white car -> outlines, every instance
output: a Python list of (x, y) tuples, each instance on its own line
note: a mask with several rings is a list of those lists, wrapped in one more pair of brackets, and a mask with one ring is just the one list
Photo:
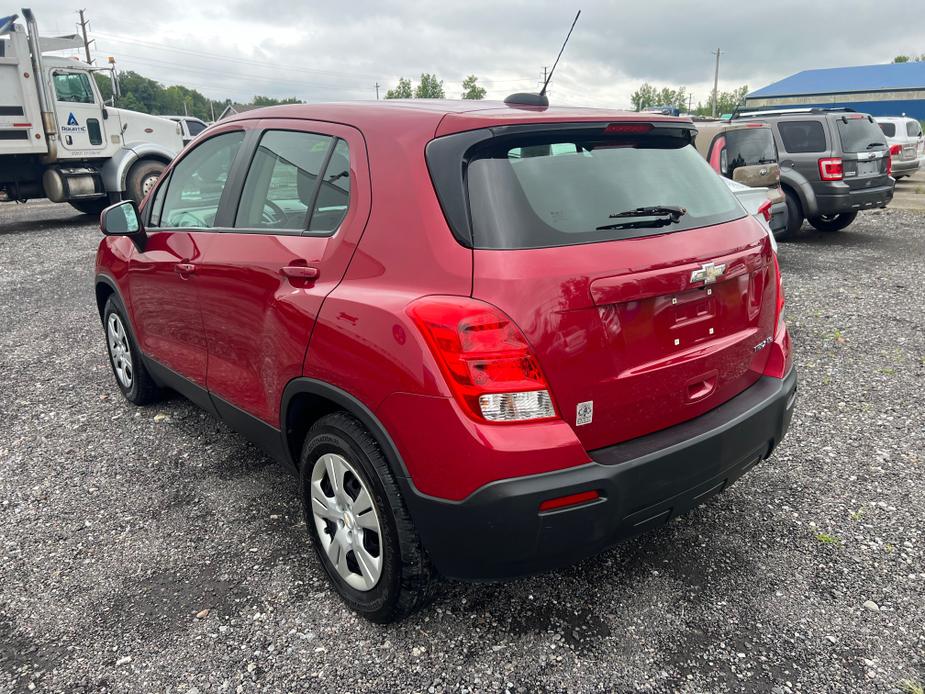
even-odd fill
[(925, 137), (920, 123), (914, 118), (904, 117), (878, 117), (874, 118), (886, 137), (890, 150), (892, 166), (892, 176), (897, 179), (913, 174), (922, 165), (925, 158)]
[(755, 217), (765, 228), (769, 236), (772, 247), (776, 253), (777, 247), (777, 242), (770, 226), (772, 201), (769, 196), (770, 189), (766, 187), (750, 187), (722, 176), (724, 182), (748, 213)]
[(180, 124), (182, 133), (183, 144), (186, 145), (200, 133), (208, 127), (208, 124), (195, 117), (172, 115), (166, 115), (162, 118), (167, 118)]

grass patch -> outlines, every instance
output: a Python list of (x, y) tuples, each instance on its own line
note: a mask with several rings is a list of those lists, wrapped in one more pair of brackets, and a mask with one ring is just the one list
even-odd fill
[(925, 687), (923, 687), (922, 683), (918, 681), (909, 679), (904, 679), (898, 683), (899, 689), (905, 694), (925, 694)]
[(824, 544), (835, 545), (841, 544), (841, 540), (835, 536), (824, 532), (816, 533), (815, 538), (820, 542)]

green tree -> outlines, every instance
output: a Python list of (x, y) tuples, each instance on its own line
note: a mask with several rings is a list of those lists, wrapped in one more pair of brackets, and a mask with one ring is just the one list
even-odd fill
[(414, 97), (420, 99), (441, 99), (445, 98), (445, 93), (442, 80), (439, 80), (435, 74), (426, 73), (422, 73), (420, 81), (414, 92)]
[(895, 57), (891, 62), (895, 64), (901, 63), (916, 62), (925, 62), (925, 53), (917, 56), (915, 55), (899, 55)]
[(290, 97), (283, 99), (279, 99), (265, 96), (255, 95), (252, 100), (251, 105), (260, 107), (269, 106), (291, 104), (299, 104), (306, 103), (303, 101), (294, 97)]
[[(741, 107), (745, 103), (745, 98), (748, 92), (748, 85), (743, 85), (738, 88), (731, 91), (720, 92), (717, 97), (717, 114), (721, 115), (725, 113), (730, 113), (734, 111), (737, 106)], [(698, 106), (695, 110), (696, 114), (702, 116), (708, 116), (712, 115), (713, 109), (713, 95), (712, 91), (705, 105), (698, 102)]]
[(910, 57), (906, 55), (897, 55), (892, 61), (894, 64), (910, 62)]
[(487, 90), (477, 84), (478, 78), (474, 75), (469, 75), (464, 80), (462, 84), (463, 90), (462, 99), (479, 100), (484, 99)]
[(413, 98), (413, 94), (411, 81), (409, 79), (399, 78), (398, 84), (394, 89), (390, 89), (386, 92), (385, 99), (408, 99)]
[(657, 89), (647, 82), (645, 82), (631, 95), (630, 99), (636, 111), (641, 111), (646, 108), (656, 105), (656, 100), (658, 96)]

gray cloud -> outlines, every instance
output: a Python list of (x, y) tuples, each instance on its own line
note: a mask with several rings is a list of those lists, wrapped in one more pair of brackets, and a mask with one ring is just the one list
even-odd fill
[[(535, 89), (544, 65), (550, 66), (576, 9), (572, 5), (546, 1), (497, 3), (480, 0), (452, 3), (356, 0), (338, 3), (295, 3), (284, 0), (233, 0), (224, 5), (128, 0), (120, 4), (87, 5), (102, 56), (114, 54), (122, 68), (132, 69), (164, 82), (186, 84), (214, 97), (250, 98), (256, 93), (319, 100), (372, 98), (377, 80), (383, 92), (401, 76), (416, 78), (422, 71), (435, 72), (445, 80), (448, 96), (458, 97), (462, 79), (471, 72), (480, 76), (493, 99), (523, 89)], [(625, 106), (632, 90), (645, 79), (660, 86), (689, 86), (696, 98), (705, 99), (712, 82), (712, 49), (723, 48), (721, 83), (728, 88), (747, 83), (754, 89), (803, 69), (883, 62), (902, 52), (925, 52), (917, 15), (908, 22), (885, 20), (909, 14), (912, 4), (896, 0), (874, 4), (864, 0), (841, 0), (837, 4), (788, 0), (766, 3), (692, 3), (657, 0), (637, 2), (583, 1), (582, 16), (551, 87), (554, 100), (577, 104)], [(44, 30), (71, 31), (75, 16), (56, 1), (33, 4)]]

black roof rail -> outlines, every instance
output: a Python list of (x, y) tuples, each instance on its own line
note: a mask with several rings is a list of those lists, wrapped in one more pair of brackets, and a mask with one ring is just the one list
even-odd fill
[(757, 107), (753, 109), (743, 109), (733, 114), (733, 119), (782, 116), (796, 114), (829, 113), (853, 113), (857, 111), (849, 107), (801, 107), (770, 109), (765, 109)]

